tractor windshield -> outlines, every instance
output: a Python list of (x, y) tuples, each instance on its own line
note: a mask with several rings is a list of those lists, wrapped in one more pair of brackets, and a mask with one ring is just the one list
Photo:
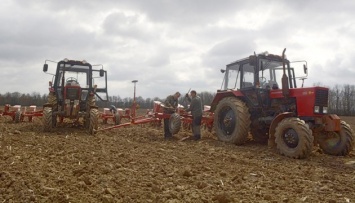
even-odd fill
[(283, 64), (280, 62), (276, 61), (272, 61), (261, 59), (259, 62), (259, 80), (260, 86), (261, 88), (270, 89), (279, 89), (282, 83), (281, 84), (281, 80), (283, 73)]
[(85, 66), (76, 66), (78, 65), (72, 66), (68, 66), (67, 64), (64, 68), (64, 64), (62, 64), (59, 71), (59, 75), (58, 86), (61, 87), (63, 82), (64, 82), (64, 86), (69, 85), (75, 86), (79, 86), (82, 88), (89, 88), (88, 77), (89, 67)]

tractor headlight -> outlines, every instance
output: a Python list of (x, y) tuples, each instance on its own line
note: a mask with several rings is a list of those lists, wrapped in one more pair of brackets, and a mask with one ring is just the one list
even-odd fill
[(323, 107), (323, 113), (326, 114), (328, 113), (328, 107)]
[(320, 107), (318, 106), (314, 106), (314, 113), (319, 113)]

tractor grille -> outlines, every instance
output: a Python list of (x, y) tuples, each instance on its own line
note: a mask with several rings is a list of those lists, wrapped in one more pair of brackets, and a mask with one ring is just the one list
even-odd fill
[(324, 90), (318, 89), (317, 91), (316, 89), (315, 96), (315, 106), (328, 106), (328, 90)]
[(78, 100), (79, 98), (79, 89), (77, 88), (67, 88), (66, 93), (66, 99), (73, 100)]

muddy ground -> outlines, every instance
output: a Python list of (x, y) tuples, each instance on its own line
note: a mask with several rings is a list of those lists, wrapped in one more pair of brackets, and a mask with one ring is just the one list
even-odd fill
[[(87, 135), (84, 129), (67, 126), (52, 133), (42, 133), (41, 122), (38, 118), (31, 123), (14, 124), (9, 118), (0, 117), (0, 202), (161, 202), (217, 202), (221, 203), (234, 202), (355, 202), (355, 152), (346, 157), (335, 157), (323, 154), (316, 146), (310, 158), (303, 160), (296, 160), (281, 156), (266, 146), (249, 141), (243, 146), (237, 146), (220, 142), (211, 134), (205, 131), (201, 141), (182, 141), (177, 140), (191, 133), (185, 131), (176, 135), (176, 140), (164, 141), (162, 130), (146, 126), (137, 126), (102, 132), (94, 136)], [(343, 118), (350, 123), (355, 130), (355, 118)]]

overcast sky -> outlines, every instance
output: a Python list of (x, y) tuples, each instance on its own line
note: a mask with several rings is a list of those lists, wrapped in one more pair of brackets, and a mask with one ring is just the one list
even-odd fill
[[(267, 1), (209, 0), (65, 0), (58, 1), (41, 0), (2, 0), (0, 10), (0, 62), (1, 66), (0, 93), (13, 92), (29, 93), (38, 92), (42, 94), (48, 92), (48, 81), (53, 78), (41, 71), (46, 59), (59, 61), (65, 58), (80, 60), (84, 59), (92, 64), (103, 64), (108, 73), (108, 94), (123, 97), (133, 97), (133, 87), (132, 80), (137, 80), (137, 95), (145, 98), (164, 97), (177, 91), (184, 93), (191, 87), (199, 92), (204, 91), (216, 92), (221, 86), (223, 76), (219, 70), (232, 61), (265, 51), (281, 55), (283, 48), (287, 48), (286, 54), (289, 60), (308, 60), (309, 76), (305, 83), (307, 87), (319, 82), (330, 87), (336, 84), (354, 84), (355, 74), (355, 1), (347, 0), (303, 0), (291, 1), (271, 0)], [(49, 64), (49, 72), (54, 72), (56, 64)]]

